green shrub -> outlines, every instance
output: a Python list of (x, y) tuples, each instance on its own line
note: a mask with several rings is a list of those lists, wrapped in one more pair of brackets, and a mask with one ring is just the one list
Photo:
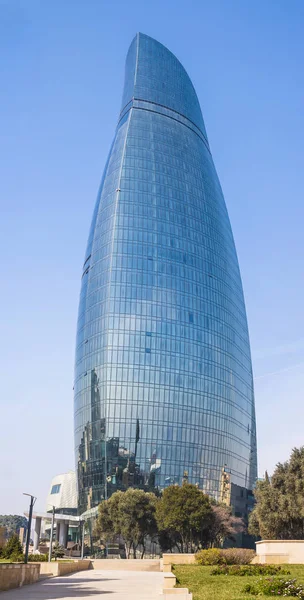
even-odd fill
[(273, 596), (296, 597), (302, 600), (304, 599), (304, 586), (301, 584), (297, 584), (296, 579), (288, 580), (281, 579), (273, 577), (271, 578), (262, 578), (258, 580), (252, 584), (248, 584), (243, 588), (243, 592), (256, 596), (260, 596), (262, 595), (269, 596)]
[(24, 555), (16, 552), (14, 554), (13, 552), (9, 558), (10, 561), (16, 563), (18, 562), (19, 563), (24, 561)]
[(222, 550), (227, 565), (249, 565), (255, 556), (254, 550), (242, 548), (230, 548)]
[(203, 550), (199, 551), (195, 556), (196, 562), (201, 565), (245, 565), (249, 564), (254, 557), (256, 553), (252, 550), (239, 548), (223, 549), (211, 548), (212, 549)]
[(289, 575), (290, 571), (281, 567), (281, 566), (262, 564), (256, 564), (252, 565), (234, 565), (230, 566), (226, 565), (220, 565), (211, 570), (211, 575), (218, 575), (241, 576), (254, 576), (263, 575), (267, 576), (284, 575)]
[(213, 548), (205, 550), (202, 550), (197, 553), (196, 552), (195, 558), (196, 562), (200, 565), (221, 565), (225, 564), (225, 562), (224, 558), (220, 549)]
[(48, 555), (46, 554), (30, 554), (28, 557), (28, 561), (31, 562), (47, 562), (48, 560)]

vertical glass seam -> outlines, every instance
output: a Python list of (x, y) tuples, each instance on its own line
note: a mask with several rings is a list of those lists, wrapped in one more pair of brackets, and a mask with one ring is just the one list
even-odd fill
[[(137, 33), (136, 38), (136, 62), (135, 66), (134, 83), (134, 91), (137, 81), (138, 64), (139, 50), (139, 33)], [(134, 97), (134, 92), (133, 95)]]
[[(111, 243), (110, 263), (109, 268), (109, 274), (108, 289), (106, 307), (107, 305), (106, 315), (107, 313), (106, 338), (106, 375), (109, 361), (109, 323), (110, 315), (109, 313), (111, 292), (112, 276), (113, 255), (117, 216), (117, 212), (119, 199), (121, 179), (122, 177), (122, 171), (125, 157), (126, 145), (132, 112), (130, 111), (127, 122), (124, 142), (122, 151), (120, 167), (118, 179), (116, 194), (114, 213), (113, 224), (113, 229)], [(106, 391), (104, 401), (107, 405), (108, 397), (108, 388), (109, 384), (107, 377), (105, 389)], [(108, 429), (107, 427), (107, 423), (105, 420), (105, 436)], [(105, 464), (105, 478), (106, 476), (106, 466)], [(105, 415), (107, 412), (105, 409)]]

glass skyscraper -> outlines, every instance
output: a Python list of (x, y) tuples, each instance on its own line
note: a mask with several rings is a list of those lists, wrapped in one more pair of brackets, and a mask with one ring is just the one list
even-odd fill
[(134, 486), (149, 490), (159, 489), (184, 480), (194, 483), (207, 493), (219, 499), (223, 469), (228, 472), (231, 484), (251, 490), (257, 475), (256, 434), (252, 368), (245, 307), (237, 256), (226, 206), (211, 154), (198, 98), (186, 71), (174, 55), (160, 43), (140, 33), (133, 39), (127, 55), (122, 108), (97, 197), (83, 268), (77, 335), (75, 374), (75, 443), (80, 512), (93, 507), (116, 490)]

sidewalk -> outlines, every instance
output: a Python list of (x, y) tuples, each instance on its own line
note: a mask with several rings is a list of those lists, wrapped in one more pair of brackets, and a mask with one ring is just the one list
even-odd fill
[(76, 600), (80, 599), (99, 600), (158, 600), (162, 589), (163, 577), (163, 573), (159, 572), (150, 572), (109, 570), (105, 571), (99, 570), (91, 570), (79, 572), (65, 577), (54, 577), (43, 580), (35, 584), (1, 593), (0, 600)]

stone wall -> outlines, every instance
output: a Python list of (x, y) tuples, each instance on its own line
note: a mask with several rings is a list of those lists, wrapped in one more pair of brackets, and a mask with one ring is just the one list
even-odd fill
[(91, 560), (79, 560), (77, 561), (66, 562), (62, 561), (42, 562), (41, 567), (40, 574), (45, 575), (62, 576), (67, 574), (90, 569)]
[(18, 563), (14, 564), (4, 563), (0, 565), (0, 590), (3, 591), (11, 589), (20, 587), (24, 585), (33, 583), (37, 582), (39, 578), (40, 568), (40, 564), (28, 564)]
[(135, 571), (153, 571), (160, 572), (160, 559), (100, 559), (96, 559), (91, 561), (91, 568), (95, 569), (108, 570), (128, 570)]
[(263, 540), (256, 543), (256, 553), (257, 555), (254, 562), (270, 564), (304, 564), (304, 540)]
[(174, 564), (180, 564), (184, 565), (189, 564), (194, 564), (195, 562), (195, 554), (177, 553), (176, 554), (170, 553), (165, 553), (167, 554), (163, 554), (163, 571), (166, 572), (170, 572), (171, 570), (171, 565)]

